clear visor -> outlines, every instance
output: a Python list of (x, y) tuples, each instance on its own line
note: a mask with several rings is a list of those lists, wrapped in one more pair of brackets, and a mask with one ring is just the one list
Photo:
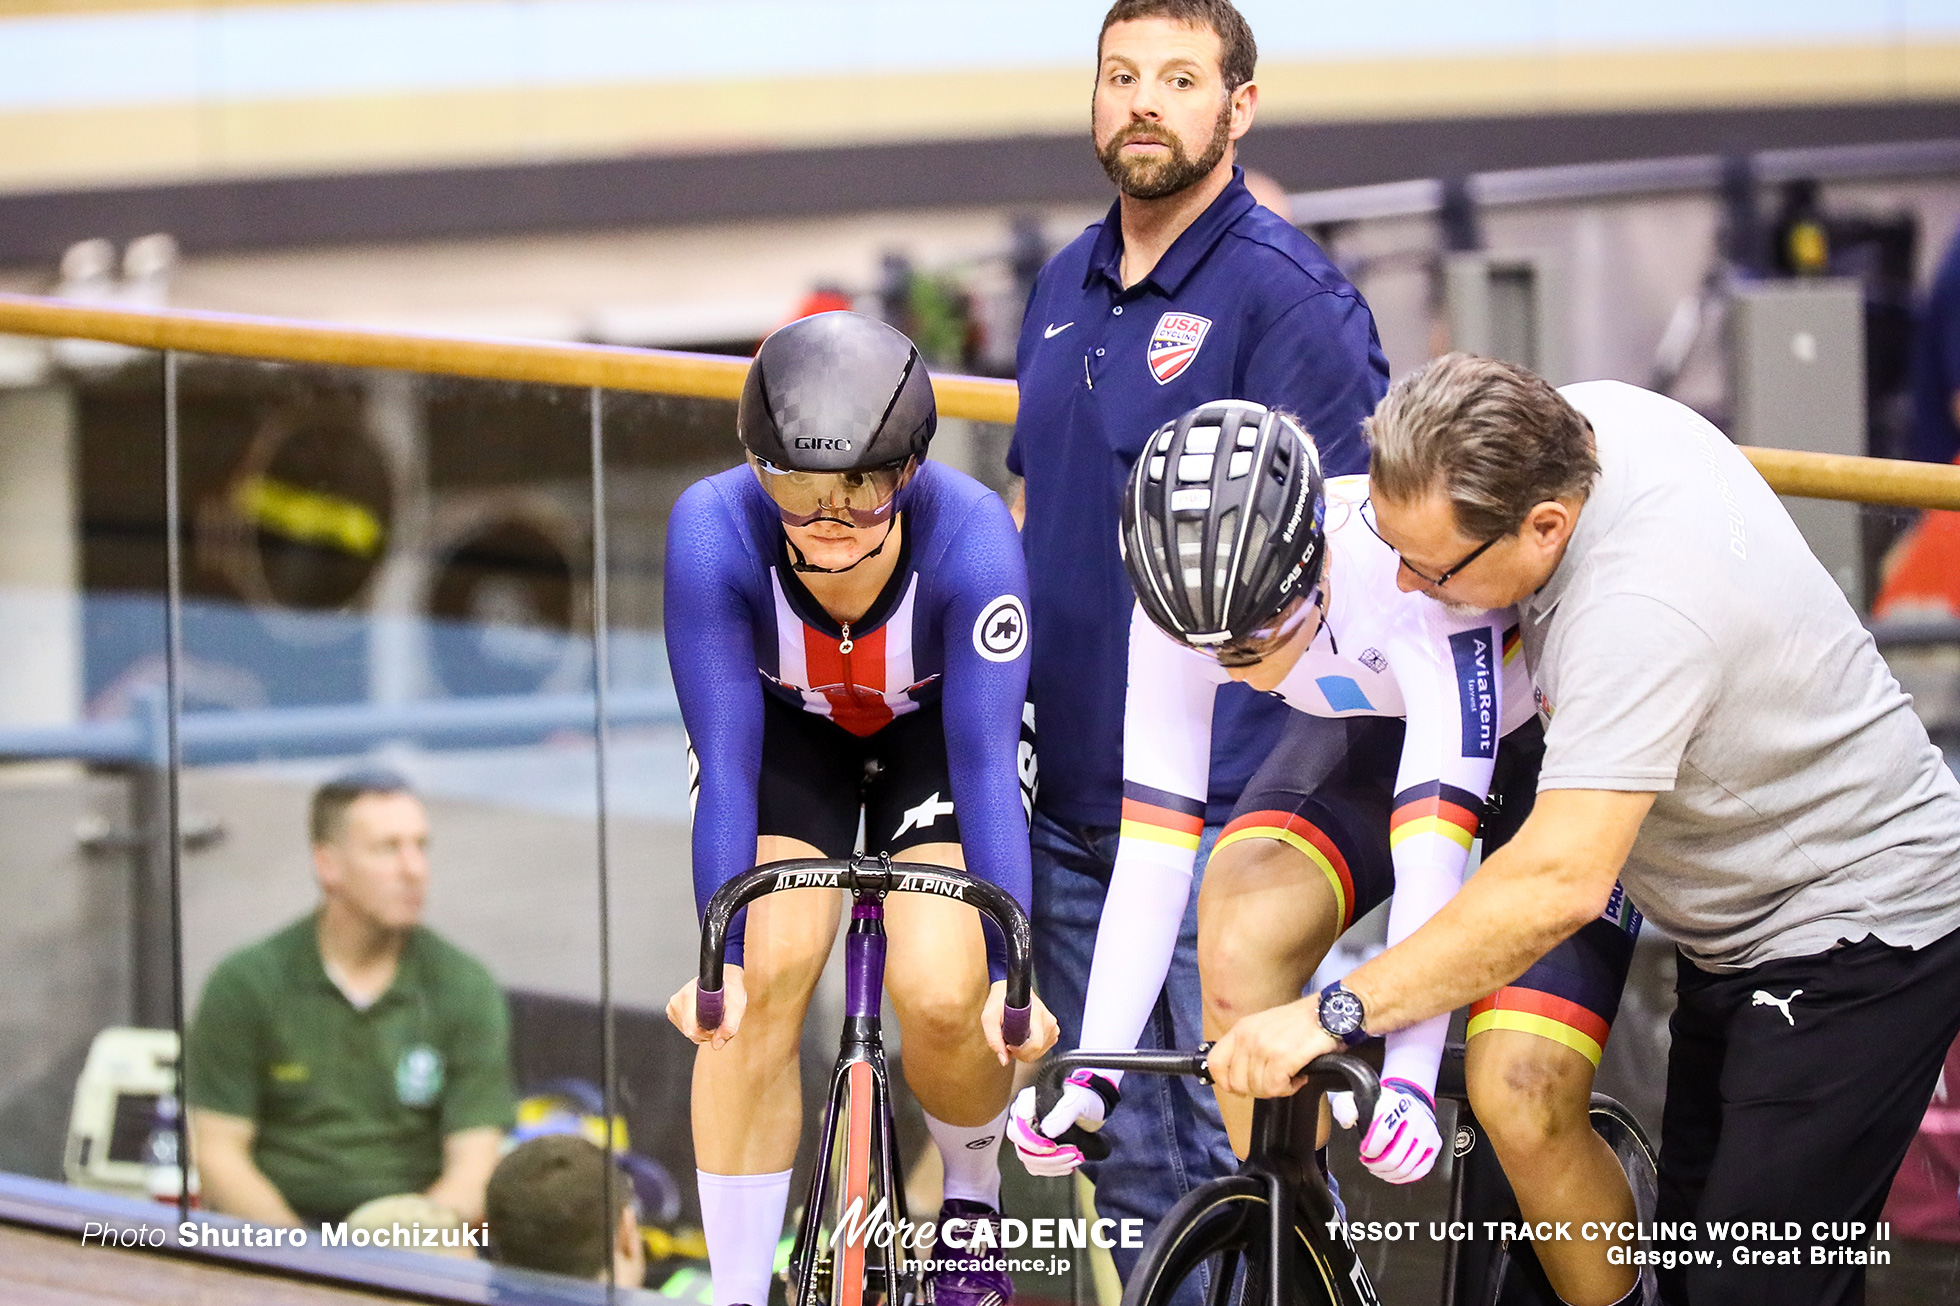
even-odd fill
[(1318, 591), (1311, 595), (1303, 595), (1293, 600), (1268, 624), (1252, 631), (1242, 638), (1211, 644), (1192, 643), (1190, 647), (1227, 667), (1242, 667), (1257, 664), (1273, 654), (1299, 631), (1309, 614), (1317, 610)]
[(906, 483), (916, 463), (912, 460), (869, 469), (832, 473), (808, 472), (782, 469), (750, 454), (748, 461), (765, 491), (776, 505), (785, 525), (801, 527), (826, 519), (861, 529), (884, 523), (891, 516), (898, 490)]

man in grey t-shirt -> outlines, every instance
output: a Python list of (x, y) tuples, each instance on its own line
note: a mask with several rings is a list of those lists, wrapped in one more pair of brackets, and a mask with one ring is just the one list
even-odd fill
[[(1614, 382), (1558, 390), (1511, 364), (1451, 354), (1397, 384), (1369, 422), (1376, 526), (1403, 558), (1402, 587), (1481, 609), (1516, 604), (1548, 734), (1537, 805), (1521, 830), (1423, 930), (1353, 972), (1327, 1023), (1344, 1034), (1357, 1006), (1371, 1034), (1408, 1025), (1491, 992), (1602, 910), (1618, 875), (1636, 906), (1680, 946), (1662, 1149), (1659, 1220), (1714, 1222), (1798, 1222), (1801, 1239), (1749, 1249), (1785, 1254), (1762, 1264), (1724, 1236), (1710, 1264), (1662, 1272), (1662, 1297), (1671, 1303), (1861, 1301), (1864, 1245), (1960, 1024), (1960, 791), (1861, 624), (1754, 468), (1715, 428), (1677, 402)], [(1337, 1046), (1315, 997), (1243, 1021), (1210, 1057), (1221, 1088), (1276, 1095), (1310, 1058)]]

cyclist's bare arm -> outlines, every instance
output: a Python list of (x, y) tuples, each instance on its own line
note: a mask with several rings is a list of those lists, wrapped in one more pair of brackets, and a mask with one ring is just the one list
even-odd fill
[[(1421, 929), (1352, 972), (1343, 983), (1363, 1001), (1370, 1033), (1402, 1028), (1480, 998), (1521, 975), (1534, 961), (1604, 911), (1654, 793), (1553, 789), (1542, 791), (1522, 828)], [(1314, 996), (1242, 1020), (1214, 1049), (1209, 1062), (1217, 1083), (1227, 1090), (1269, 1098), (1292, 1092), (1296, 1070), (1339, 1045), (1319, 1025)]]

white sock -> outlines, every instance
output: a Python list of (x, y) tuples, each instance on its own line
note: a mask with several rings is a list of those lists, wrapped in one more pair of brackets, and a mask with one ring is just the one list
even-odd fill
[(1009, 1112), (1003, 1110), (994, 1120), (982, 1125), (969, 1127), (952, 1125), (925, 1113), (928, 1129), (942, 1156), (945, 1174), (943, 1198), (976, 1201), (998, 1210), (1000, 1197), (999, 1147)]
[(783, 1229), (792, 1171), (758, 1175), (719, 1175), (697, 1170), (703, 1229), (708, 1248), (715, 1306), (767, 1306), (777, 1246)]

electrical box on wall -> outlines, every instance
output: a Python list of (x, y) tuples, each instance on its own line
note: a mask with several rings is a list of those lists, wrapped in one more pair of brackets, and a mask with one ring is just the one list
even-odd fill
[[(1832, 454), (1863, 455), (1866, 442), (1863, 303), (1858, 281), (1820, 278), (1747, 283), (1736, 288), (1729, 318), (1731, 419), (1729, 433), (1738, 443)], [(1859, 508), (1855, 504), (1788, 497), (1783, 501), (1812, 549), (1857, 608), (1867, 609)]]
[(1512, 362), (1531, 369), (1557, 386), (1574, 379), (1567, 374), (1565, 304), (1562, 276), (1555, 260), (1540, 255), (1473, 252), (1449, 254), (1444, 260), (1444, 298), (1452, 349)]
[(75, 1187), (141, 1199), (175, 1200), (178, 1183), (178, 1036), (173, 1030), (111, 1027), (96, 1033), (76, 1086), (63, 1160), (63, 1177)]

